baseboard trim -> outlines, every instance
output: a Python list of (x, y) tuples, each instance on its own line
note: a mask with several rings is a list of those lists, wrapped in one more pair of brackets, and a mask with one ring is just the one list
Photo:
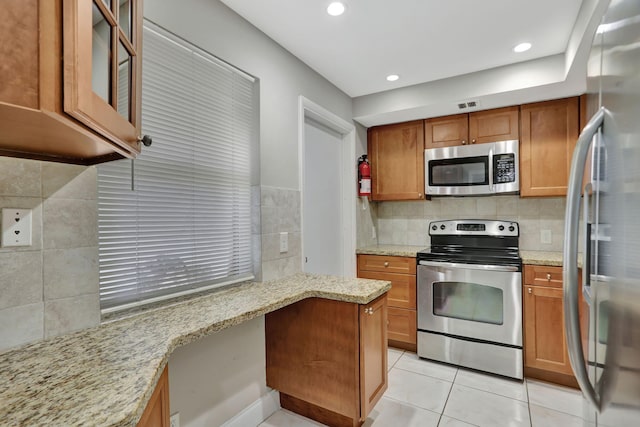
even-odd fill
[(221, 427), (238, 427), (257, 426), (263, 422), (273, 414), (280, 409), (280, 401), (279, 392), (276, 390), (272, 390), (258, 399), (232, 418), (225, 422)]

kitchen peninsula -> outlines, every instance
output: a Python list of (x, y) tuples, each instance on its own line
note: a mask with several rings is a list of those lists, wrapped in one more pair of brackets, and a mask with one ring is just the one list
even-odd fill
[(133, 425), (138, 421), (173, 350), (210, 334), (291, 305), (308, 298), (318, 298), (357, 304), (367, 304), (386, 293), (390, 288), (390, 283), (385, 281), (341, 278), (331, 276), (300, 274), (264, 283), (249, 282), (105, 324), (98, 327), (31, 344), (0, 354), (0, 420), (10, 425), (95, 425), (114, 426)]

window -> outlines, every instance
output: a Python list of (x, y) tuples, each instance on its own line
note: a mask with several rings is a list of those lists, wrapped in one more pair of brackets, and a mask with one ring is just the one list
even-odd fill
[[(112, 311), (184, 293), (252, 279), (250, 176), (250, 153), (254, 130), (254, 79), (156, 26), (145, 21), (144, 32), (142, 104), (142, 125), (144, 133), (152, 135), (153, 145), (145, 148), (136, 161), (120, 160), (98, 166), (98, 203), (100, 298), (102, 311)], [(132, 192), (132, 174), (135, 188)]]

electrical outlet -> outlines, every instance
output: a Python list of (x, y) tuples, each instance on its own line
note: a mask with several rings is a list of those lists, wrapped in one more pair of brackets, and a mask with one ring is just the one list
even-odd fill
[(288, 232), (280, 232), (280, 253), (284, 253), (288, 252)]
[(376, 230), (375, 226), (372, 226), (372, 239), (376, 239), (377, 237)]
[(31, 246), (32, 234), (32, 209), (2, 208), (2, 247), (19, 246)]
[(551, 244), (552, 242), (552, 235), (551, 230), (546, 229), (542, 229), (541, 231), (540, 229), (540, 240), (542, 244)]
[(177, 412), (170, 416), (170, 427), (179, 427), (180, 425), (180, 419), (179, 412)]

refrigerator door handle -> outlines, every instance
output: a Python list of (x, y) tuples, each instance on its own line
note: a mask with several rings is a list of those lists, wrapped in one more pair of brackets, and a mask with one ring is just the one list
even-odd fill
[(580, 332), (578, 286), (578, 267), (577, 262), (581, 185), (589, 148), (594, 137), (603, 123), (606, 109), (602, 106), (587, 123), (578, 139), (573, 155), (567, 191), (567, 201), (565, 217), (565, 226), (563, 279), (564, 283), (563, 295), (565, 332), (567, 337), (567, 347), (571, 365), (578, 383), (583, 393), (590, 403), (598, 410), (600, 409), (599, 399), (589, 379), (583, 356), (583, 351)]

